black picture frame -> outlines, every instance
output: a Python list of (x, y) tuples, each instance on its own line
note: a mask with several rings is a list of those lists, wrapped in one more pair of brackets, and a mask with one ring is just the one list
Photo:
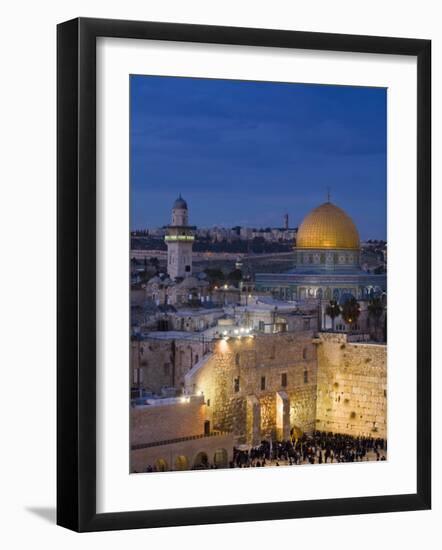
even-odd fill
[[(57, 311), (58, 332), (57, 373), (57, 524), (79, 532), (248, 521), (419, 510), (429, 509), (431, 505), (431, 328), (430, 323), (431, 289), (431, 218), (431, 40), (333, 34), (150, 22), (79, 18), (57, 25), (58, 58), (57, 63), (57, 141), (58, 218)], [(234, 505), (175, 509), (156, 510), (110, 513), (96, 513), (96, 321), (96, 49), (96, 37), (108, 37), (189, 42), (403, 55), (417, 57), (417, 316), (417, 493), (366, 497)]]

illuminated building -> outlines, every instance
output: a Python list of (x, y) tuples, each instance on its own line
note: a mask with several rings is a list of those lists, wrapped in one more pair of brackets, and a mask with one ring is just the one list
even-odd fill
[(362, 299), (381, 294), (386, 291), (386, 275), (369, 273), (361, 268), (360, 240), (358, 231), (352, 219), (339, 207), (328, 201), (313, 210), (305, 217), (298, 230), (295, 251), (295, 268), (285, 273), (267, 273), (257, 274), (255, 284), (257, 290), (271, 292), (274, 296), (288, 300), (300, 300), (313, 298), (329, 300), (334, 299), (340, 301), (343, 297), (351, 295), (358, 299)]

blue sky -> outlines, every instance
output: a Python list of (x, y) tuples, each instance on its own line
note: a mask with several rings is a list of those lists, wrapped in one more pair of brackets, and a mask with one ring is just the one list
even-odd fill
[(291, 226), (297, 226), (311, 209), (326, 201), (327, 186), (331, 188), (331, 200), (350, 214), (357, 225), (362, 239), (386, 237), (386, 89), (299, 84), (162, 77), (134, 75), (130, 77), (131, 112), (130, 116), (131, 206), (131, 228), (162, 226), (169, 223), (171, 205), (180, 192), (189, 203), (190, 222), (200, 227), (241, 225), (255, 227), (281, 226), (284, 213), (289, 213)]

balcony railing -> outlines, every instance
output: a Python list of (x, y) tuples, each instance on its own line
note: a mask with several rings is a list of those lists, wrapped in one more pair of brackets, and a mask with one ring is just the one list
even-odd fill
[(139, 444), (135, 444), (131, 445), (131, 450), (138, 450), (147, 448), (160, 446), (172, 444), (187, 441), (195, 440), (210, 437), (217, 437), (225, 435), (229, 435), (230, 432), (222, 431), (212, 431), (206, 434), (202, 434), (187, 436), (165, 440), (153, 442)]

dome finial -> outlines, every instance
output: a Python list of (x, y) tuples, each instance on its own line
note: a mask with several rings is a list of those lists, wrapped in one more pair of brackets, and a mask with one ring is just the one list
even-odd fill
[(325, 202), (330, 203), (331, 201), (330, 202), (331, 193), (330, 186), (327, 186), (327, 201)]

